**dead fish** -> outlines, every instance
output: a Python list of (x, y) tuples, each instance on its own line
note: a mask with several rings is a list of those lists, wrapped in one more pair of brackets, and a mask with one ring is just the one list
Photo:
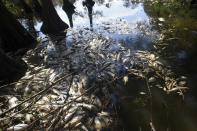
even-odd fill
[(11, 108), (16, 106), (18, 101), (19, 100), (15, 97), (13, 97), (9, 99), (8, 104), (9, 102), (9, 107)]
[(96, 96), (92, 94), (91, 97), (92, 104), (93, 104), (99, 107), (100, 109), (102, 106), (102, 104), (100, 99)]
[(49, 76), (49, 82), (53, 82), (54, 81), (56, 77), (56, 73), (55, 72), (53, 73)]
[(128, 57), (123, 59), (123, 63), (125, 63), (129, 62), (130, 58)]
[(122, 55), (120, 51), (117, 55), (116, 59), (117, 61), (121, 61), (122, 57)]
[(92, 117), (88, 117), (87, 120), (87, 124), (90, 128), (91, 127), (94, 121), (94, 118)]
[(54, 101), (58, 100), (59, 96), (51, 94), (49, 94), (48, 97), (50, 100), (54, 100)]
[(128, 76), (124, 76), (123, 79), (124, 84), (125, 86), (128, 81)]
[(28, 87), (25, 87), (24, 93), (26, 94), (30, 94), (32, 91), (31, 87), (27, 86)]
[(167, 93), (175, 92), (179, 90), (184, 90), (189, 88), (187, 87), (177, 87), (173, 88), (169, 90), (167, 90)]
[(116, 74), (111, 72), (112, 71), (108, 71), (107, 74), (113, 78), (117, 75)]
[(18, 90), (20, 90), (24, 88), (22, 83), (17, 83), (16, 85), (15, 83), (15, 88)]
[(83, 131), (89, 131), (87, 127), (85, 127), (87, 126), (81, 123), (81, 129), (83, 129)]
[(94, 119), (94, 127), (98, 130), (96, 131), (100, 131), (104, 126), (105, 128), (105, 123), (100, 119), (97, 117)]
[(48, 63), (47, 62), (49, 58), (48, 54), (47, 56), (46, 54), (44, 57), (44, 63)]
[(31, 114), (26, 114), (25, 116), (25, 120), (28, 124), (29, 123), (33, 120), (33, 115)]
[(106, 57), (102, 54), (99, 53), (98, 56), (99, 56), (103, 59), (106, 59)]
[(78, 103), (77, 105), (85, 108), (89, 110), (90, 111), (95, 111), (95, 112), (99, 109), (95, 106), (90, 104), (82, 103)]
[(51, 105), (39, 105), (38, 108), (40, 112), (45, 112), (46, 113), (50, 111), (51, 110), (50, 106), (51, 108)]
[(33, 75), (25, 75), (25, 76), (21, 78), (24, 80), (32, 79), (33, 77)]
[(185, 81), (180, 81), (179, 84), (180, 86), (184, 86), (188, 83)]
[(13, 117), (20, 119), (23, 119), (24, 118), (24, 114), (17, 114)]
[(155, 86), (159, 88), (164, 88), (159, 84), (155, 85)]
[(149, 83), (152, 83), (156, 81), (156, 78), (154, 77), (150, 77), (148, 80)]
[(181, 76), (180, 80), (181, 79), (182, 80), (186, 80), (188, 78), (185, 76)]
[(147, 95), (145, 94), (147, 93), (143, 92), (138, 93), (141, 95)]
[(46, 102), (50, 102), (49, 98), (46, 96), (44, 96), (44, 98), (43, 96), (41, 100), (45, 101)]
[(56, 95), (60, 95), (60, 91), (59, 91), (56, 89), (52, 89), (52, 92)]
[(78, 85), (74, 80), (72, 83), (72, 88), (76, 94), (77, 91), (78, 93)]
[(84, 74), (81, 74), (80, 77), (80, 87), (85, 88), (87, 88), (89, 86), (90, 80), (88, 76)]
[(74, 107), (70, 109), (66, 112), (66, 116), (64, 118), (64, 123), (67, 123), (73, 116), (77, 110), (78, 107)]
[(86, 96), (83, 95), (82, 97), (82, 101), (86, 103), (88, 103), (90, 99), (90, 97)]
[(97, 72), (101, 72), (114, 63), (108, 62), (104, 64), (104, 66)]
[(94, 59), (96, 59), (96, 56), (92, 53), (91, 52), (87, 54), (88, 57)]
[(73, 127), (77, 124), (84, 118), (85, 114), (81, 114), (83, 115), (78, 115), (73, 117), (72, 120), (71, 120), (63, 127), (66, 129), (69, 127)]
[(37, 85), (33, 85), (32, 88), (35, 92), (38, 92), (42, 90), (43, 85), (42, 85), (38, 83)]
[(163, 22), (165, 21), (165, 19), (161, 17), (157, 19), (160, 21)]
[(16, 125), (15, 125), (11, 127), (7, 128), (7, 131), (21, 131), (26, 130), (24, 129), (28, 127), (28, 125), (26, 124), (18, 124)]
[(108, 116), (109, 118), (110, 114), (108, 112), (100, 111), (102, 112), (96, 114), (99, 116)]
[(102, 130), (101, 129), (109, 127), (112, 122), (112, 121), (110, 117), (102, 116), (99, 116), (95, 117), (94, 123), (94, 127), (98, 130)]
[(154, 61), (156, 58), (154, 54), (151, 54), (147, 57), (150, 59)]

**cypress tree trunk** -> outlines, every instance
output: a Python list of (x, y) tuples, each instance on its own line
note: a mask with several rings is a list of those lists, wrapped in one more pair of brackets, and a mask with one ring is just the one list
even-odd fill
[(41, 31), (46, 34), (57, 35), (55, 34), (61, 33), (66, 29), (69, 27), (66, 23), (64, 23), (58, 15), (55, 9), (51, 0), (41, 0), (42, 4), (42, 15), (41, 15), (43, 22), (43, 24), (41, 28)]
[[(0, 27), (0, 84), (4, 83), (8, 83), (18, 79), (22, 76), (23, 76), (27, 68), (26, 64), (20, 59), (10, 58), (12, 57), (7, 56), (5, 52), (10, 52), (17, 53), (15, 52), (21, 53), (18, 55), (23, 55), (28, 48), (31, 48), (35, 46), (36, 45), (36, 41), (33, 37), (16, 19), (7, 9), (0, 0), (0, 16), (1, 20)], [(20, 49), (26, 49), (21, 52), (22, 50)]]
[(1, 43), (0, 47), (6, 51), (10, 51), (14, 52), (21, 48), (29, 48), (34, 46), (36, 42), (36, 40), (31, 36), (29, 32), (26, 31), (26, 30), (15, 18), (7, 9), (0, 0), (0, 16), (1, 20), (0, 29), (0, 38), (2, 42)]

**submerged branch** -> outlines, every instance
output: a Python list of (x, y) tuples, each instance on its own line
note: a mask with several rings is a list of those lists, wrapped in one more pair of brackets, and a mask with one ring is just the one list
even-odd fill
[(39, 95), (41, 95), (43, 93), (47, 91), (57, 83), (66, 78), (72, 75), (73, 74), (75, 74), (73, 73), (75, 72), (71, 73), (60, 78), (53, 83), (48, 87), (45, 88), (47, 89), (44, 89), (36, 94), (27, 99), (23, 101), (17, 105), (7, 110), (0, 114), (0, 116), (2, 116), (16, 108), (25, 103)]

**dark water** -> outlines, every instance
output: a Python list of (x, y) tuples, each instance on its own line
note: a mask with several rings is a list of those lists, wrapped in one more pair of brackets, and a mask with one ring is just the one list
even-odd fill
[[(120, 108), (120, 115), (123, 127), (120, 128), (126, 130), (142, 131), (151, 130), (151, 122), (152, 124), (152, 129), (154, 128), (158, 131), (197, 131), (197, 81), (197, 23), (197, 11), (196, 7), (187, 3), (180, 3), (176, 2), (172, 3), (144, 2), (145, 3), (132, 2), (125, 0), (120, 0), (116, 1), (110, 0), (107, 1), (101, 0), (95, 2), (93, 9), (92, 26), (93, 30), (101, 29), (99, 28), (104, 25), (113, 25), (109, 28), (117, 28), (116, 24), (118, 23), (125, 22), (125, 29), (129, 28), (129, 31), (124, 29), (121, 33), (116, 30), (112, 33), (107, 33), (112, 37), (122, 44), (127, 48), (153, 51), (158, 53), (173, 69), (178, 75), (184, 75), (188, 77), (187, 85), (190, 89), (185, 94), (184, 99), (176, 94), (167, 94), (160, 89), (155, 88), (151, 88), (151, 93), (152, 97), (151, 98), (145, 80), (134, 80), (130, 79), (128, 84), (124, 88), (119, 90), (117, 96), (121, 99)], [(91, 28), (90, 19), (88, 16), (88, 12), (87, 8), (82, 6), (82, 1), (80, 0), (73, 3), (76, 7), (76, 12), (73, 16), (74, 29), (77, 29), (81, 27), (86, 27)], [(56, 11), (64, 22), (69, 23), (66, 13), (62, 9), (62, 2), (54, 1), (56, 3)], [(42, 24), (40, 21), (35, 21), (35, 29), (39, 31)], [(148, 28), (140, 31), (142, 25)], [(143, 31), (148, 33), (142, 38)], [(139, 92), (146, 92), (143, 95)], [(45, 36), (41, 33), (40, 31), (40, 36)], [(24, 20), (23, 23), (25, 25)]]

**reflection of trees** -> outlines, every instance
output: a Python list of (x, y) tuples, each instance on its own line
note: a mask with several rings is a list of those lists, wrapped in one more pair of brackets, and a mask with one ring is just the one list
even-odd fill
[(99, 5), (103, 5), (105, 2), (105, 0), (95, 0), (95, 2)]
[(134, 9), (138, 6), (139, 2), (130, 0), (124, 0), (124, 4), (123, 5), (124, 7)]
[[(170, 57), (174, 56), (176, 58), (180, 52), (181, 52), (185, 51), (190, 59), (196, 61), (196, 57), (195, 59), (194, 56), (197, 56), (196, 51), (197, 47), (196, 43), (197, 39), (196, 34), (191, 31), (197, 31), (197, 26), (195, 23), (197, 16), (197, 11), (192, 9), (188, 8), (188, 6), (183, 4), (184, 3), (177, 2), (169, 3), (167, 4), (159, 2), (161, 3), (144, 4), (144, 9), (147, 14), (147, 15), (151, 17), (151, 24), (153, 25), (153, 29), (157, 30), (162, 36), (162, 39), (155, 44), (156, 51), (162, 55), (163, 56)], [(158, 19), (162, 18), (166, 21), (162, 21)]]
[(80, 11), (78, 11), (73, 14), (76, 16), (78, 16), (84, 18), (85, 16), (84, 17), (84, 12)]
[(112, 7), (111, 6), (110, 2), (109, 4), (108, 2), (105, 6), (108, 8)]
[(93, 7), (95, 3), (93, 0), (85, 0), (84, 2), (83, 0), (83, 4), (82, 2), (83, 6), (86, 6), (88, 10), (88, 14), (90, 22), (90, 26), (93, 27), (93, 22), (92, 18), (93, 12)]
[(133, 37), (129, 36), (123, 39), (121, 39), (120, 38), (119, 43), (121, 43), (124, 47), (129, 48), (133, 50), (133, 49), (136, 50), (150, 50), (152, 49), (152, 45), (148, 40), (148, 39), (141, 36), (141, 34), (139, 34)]
[(97, 17), (102, 17), (103, 16), (103, 12), (101, 11), (97, 11), (99, 10), (93, 12), (93, 16), (99, 18)]
[(63, 0), (63, 7), (62, 8), (66, 13), (69, 20), (70, 26), (73, 27), (73, 22), (72, 17), (75, 12), (75, 8), (74, 4), (73, 6), (74, 2), (70, 2), (69, 0)]
[[(85, 12), (81, 11), (76, 11), (74, 14), (76, 18), (78, 16), (83, 18), (89, 13), (85, 11), (83, 11)], [(103, 16), (103, 12), (98, 10), (94, 11), (93, 11), (92, 15), (96, 18), (102, 17)]]

